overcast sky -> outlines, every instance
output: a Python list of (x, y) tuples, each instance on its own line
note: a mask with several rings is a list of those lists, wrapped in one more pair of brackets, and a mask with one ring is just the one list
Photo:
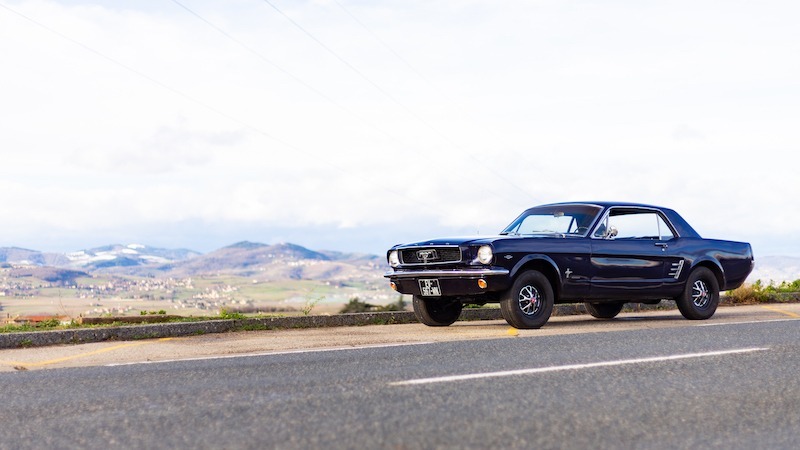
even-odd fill
[(793, 1), (478, 1), (230, 0), (88, 1), (0, 0), (0, 245), (51, 251), (67, 251), (120, 242), (207, 251), (242, 240), (297, 243), (311, 248), (380, 253), (393, 244), (445, 235), (497, 232), (529, 206), (557, 201), (614, 200), (659, 204), (676, 209), (705, 237), (750, 241), (758, 255), (800, 256), (800, 182), (797, 177), (800, 134), (800, 3)]

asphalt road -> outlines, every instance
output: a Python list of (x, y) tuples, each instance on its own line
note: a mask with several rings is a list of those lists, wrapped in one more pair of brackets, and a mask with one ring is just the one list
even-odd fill
[[(800, 324), (797, 313), (766, 313), (747, 320), (713, 320), (702, 322), (672, 320), (670, 316), (629, 315), (611, 322), (572, 319), (578, 328), (565, 334), (531, 330), (512, 336), (501, 324), (462, 325), (476, 329), (495, 326), (492, 334), (440, 341), (388, 342), (348, 348), (320, 347), (288, 352), (218, 354), (179, 361), (122, 360), (123, 365), (97, 365), (49, 370), (22, 370), (1, 373), (0, 447), (33, 448), (594, 448), (800, 448)], [(445, 329), (419, 329), (421, 333), (455, 333), (458, 325)], [(116, 348), (100, 353), (113, 356)]]

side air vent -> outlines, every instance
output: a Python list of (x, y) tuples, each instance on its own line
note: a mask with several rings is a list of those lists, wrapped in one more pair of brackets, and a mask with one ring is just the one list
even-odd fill
[(675, 278), (673, 279), (677, 279), (679, 278), (683, 268), (685, 261), (683, 259), (679, 261), (671, 264), (671, 268), (669, 274), (669, 276)]

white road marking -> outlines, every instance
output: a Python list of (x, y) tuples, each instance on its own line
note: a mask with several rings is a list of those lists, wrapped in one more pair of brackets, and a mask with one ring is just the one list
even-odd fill
[(684, 359), (708, 357), (746, 353), (769, 350), (769, 348), (745, 348), (710, 352), (672, 355), (644, 358), (569, 365), (493, 372), (459, 375), (417, 379), (388, 383), (393, 386), (415, 385), (468, 380), (536, 374), (561, 371), (580, 370), (601, 367), (608, 367), (626, 365), (679, 360)]
[(104, 365), (107, 367), (154, 364), (190, 361), (199, 361), (223, 359), (240, 358), (260, 356), (271, 356), (297, 354), (314, 353), (329, 352), (351, 350), (358, 350), (407, 346), (433, 344), (434, 342), (426, 342), (396, 343), (367, 345), (359, 346), (339, 347), (315, 349), (305, 349), (282, 351), (276, 351), (256, 353), (245, 353), (229, 355), (222, 355), (201, 357), (183, 358), (163, 360), (153, 360), (119, 363), (113, 363)]
[(705, 323), (696, 325), (694, 326), (701, 327), (707, 327), (718, 326), (733, 325), (763, 323), (783, 322), (790, 321), (796, 321), (800, 319), (796, 318), (788, 318), (786, 319), (782, 319), (760, 320), (744, 321), (732, 322), (725, 322)]

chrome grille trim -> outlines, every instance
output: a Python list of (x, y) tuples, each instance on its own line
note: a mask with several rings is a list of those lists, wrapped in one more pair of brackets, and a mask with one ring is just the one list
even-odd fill
[[(427, 266), (437, 264), (444, 264), (457, 263), (462, 261), (462, 252), (460, 246), (440, 246), (432, 245), (430, 246), (404, 247), (398, 249), (399, 258), (401, 266)], [(436, 255), (436, 259), (425, 260), (421, 260), (418, 254), (421, 252), (432, 252)]]

